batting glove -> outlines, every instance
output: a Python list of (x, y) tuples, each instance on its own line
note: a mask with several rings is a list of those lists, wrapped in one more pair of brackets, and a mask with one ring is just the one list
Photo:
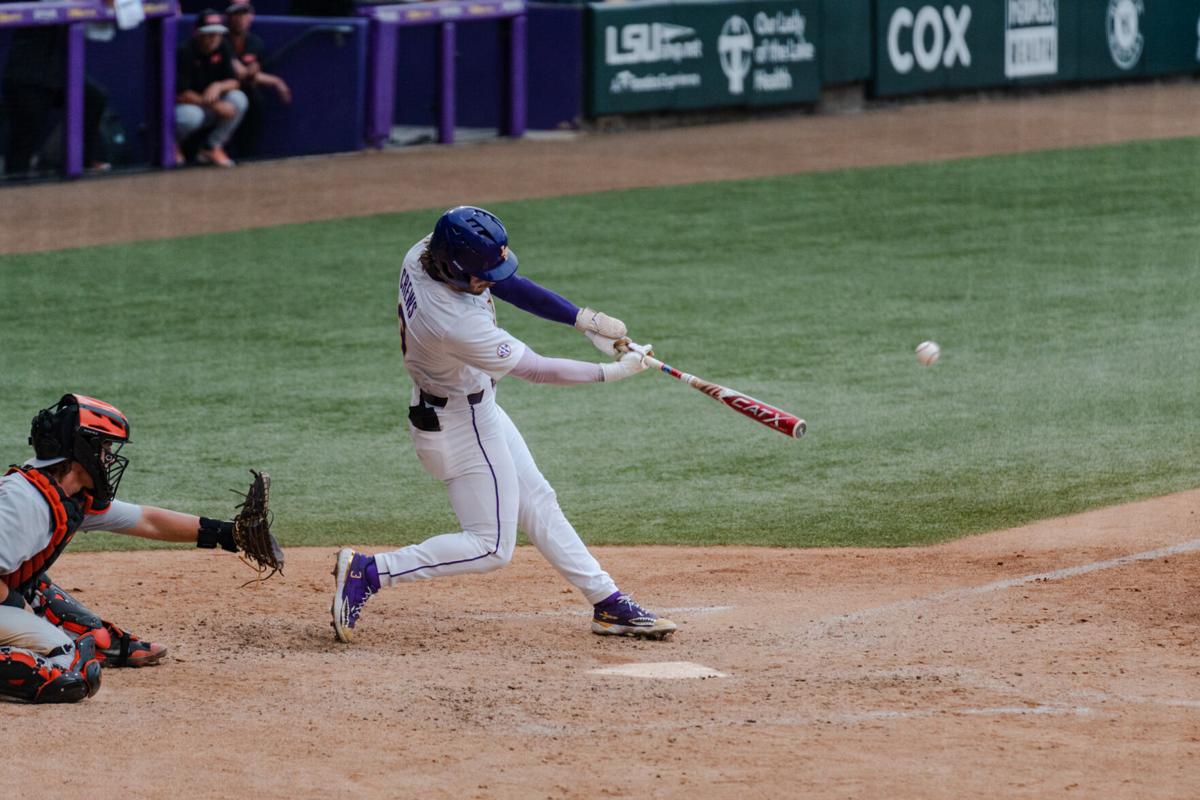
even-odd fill
[[(623, 379), (639, 373), (647, 369), (643, 353), (629, 351), (622, 354), (618, 360), (613, 363), (600, 365), (604, 383)], [(646, 351), (650, 351), (651, 345), (645, 345)]]
[(590, 332), (612, 339), (619, 339), (626, 336), (627, 330), (625, 323), (620, 320), (590, 308), (585, 307), (579, 310), (573, 327), (585, 333)]

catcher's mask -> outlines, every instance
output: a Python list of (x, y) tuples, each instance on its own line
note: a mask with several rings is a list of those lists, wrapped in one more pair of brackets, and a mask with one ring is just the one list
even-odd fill
[(517, 270), (518, 260), (515, 254), (509, 250), (507, 232), (502, 222), (494, 215), (483, 209), (470, 206), (460, 206), (448, 210), (438, 219), (428, 245), (429, 256), (444, 282), (459, 289), (469, 289), (472, 276), (488, 282), (499, 282), (512, 276)]
[(130, 427), (127, 419), (117, 408), (104, 402), (79, 394), (65, 394), (56, 405), (39, 411), (32, 421), (29, 443), (34, 447), (36, 458), (31, 462), (34, 467), (48, 466), (69, 459), (80, 463), (92, 479), (93, 509), (102, 510), (111, 503), (129, 460), (118, 453), (129, 438)]

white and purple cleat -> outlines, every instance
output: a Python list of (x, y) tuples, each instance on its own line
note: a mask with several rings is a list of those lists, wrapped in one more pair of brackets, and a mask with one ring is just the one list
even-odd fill
[(331, 607), (332, 623), (337, 640), (349, 643), (353, 637), (354, 628), (366, 602), (380, 587), (377, 569), (373, 556), (357, 553), (352, 548), (342, 548), (339, 552), (333, 574), (335, 578), (335, 589)]
[(600, 635), (618, 635), (660, 640), (665, 638), (676, 630), (676, 625), (672, 621), (658, 617), (656, 614), (642, 607), (629, 596), (620, 592), (616, 592), (595, 605), (592, 624), (593, 632)]

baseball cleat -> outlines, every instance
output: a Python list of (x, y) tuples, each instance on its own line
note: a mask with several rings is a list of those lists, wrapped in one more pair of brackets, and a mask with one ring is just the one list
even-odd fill
[[(168, 649), (165, 645), (144, 641), (132, 636), (114, 624), (106, 621), (102, 627), (109, 636), (96, 635), (97, 654), (105, 667), (114, 668), (130, 667), (135, 668), (156, 665), (163, 659)], [(105, 639), (109, 643), (104, 646)]]
[(367, 568), (373, 563), (373, 556), (356, 553), (352, 548), (343, 548), (339, 551), (333, 575), (335, 579), (335, 590), (331, 606), (332, 624), (337, 639), (342, 642), (350, 642), (353, 637), (353, 630), (366, 602), (379, 588), (377, 580), (371, 581)]
[(617, 592), (594, 606), (592, 631), (599, 635), (617, 635), (660, 640), (665, 638), (675, 631), (677, 625), (669, 620), (660, 618), (654, 613), (642, 607), (627, 595)]

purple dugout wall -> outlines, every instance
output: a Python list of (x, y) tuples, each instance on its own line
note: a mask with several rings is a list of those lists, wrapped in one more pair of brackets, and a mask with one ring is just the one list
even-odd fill
[[(576, 126), (582, 114), (583, 64), (583, 24), (585, 5), (529, 4), (527, 15), (527, 128), (544, 130)], [(498, 128), (508, 108), (503, 107), (506, 43), (499, 34), (501, 24), (496, 21), (480, 21), (458, 26), (456, 81), (459, 126)], [(395, 122), (402, 125), (436, 126), (437, 120), (437, 87), (438, 29), (434, 26), (405, 28), (399, 32), (398, 73)]]
[[(258, 15), (253, 26), (279, 60), (268, 65), (268, 71), (282, 76), (293, 88), (294, 104), (283, 107), (269, 91), (259, 157), (275, 157), (358, 150), (364, 145), (367, 21), (354, 18), (309, 18)], [(534, 3), (528, 10), (528, 128), (549, 129), (575, 126), (582, 115), (584, 6)], [(150, 163), (149, 108), (157, 83), (149, 78), (147, 34), (144, 26), (119, 34), (111, 43), (86, 43), (86, 72), (108, 90), (111, 107), (117, 112), (127, 133), (127, 153), (133, 163)], [(498, 128), (505, 112), (502, 63), (506, 50), (495, 20), (459, 25), (456, 73), (458, 126)], [(437, 27), (403, 29), (400, 33), (395, 122), (406, 125), (436, 125)], [(11, 33), (0, 31), (0, 65), (6, 61)], [(179, 36), (185, 38), (191, 34), (193, 16), (179, 18)]]

